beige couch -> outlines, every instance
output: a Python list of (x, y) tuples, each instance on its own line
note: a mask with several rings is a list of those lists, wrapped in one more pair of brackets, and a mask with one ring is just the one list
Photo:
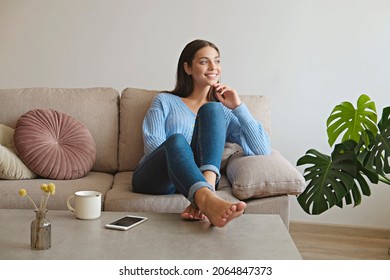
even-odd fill
[[(45, 182), (53, 182), (57, 185), (56, 194), (49, 199), (48, 209), (67, 209), (66, 199), (77, 190), (96, 190), (103, 193), (103, 211), (112, 211), (136, 212), (138, 211), (179, 213), (190, 203), (180, 194), (160, 196), (139, 194), (132, 192), (132, 174), (143, 154), (143, 143), (141, 133), (142, 120), (151, 102), (157, 91), (127, 88), (120, 93), (110, 88), (61, 89), (47, 88), (28, 88), (26, 89), (0, 89), (0, 124), (14, 128), (19, 117), (29, 110), (36, 108), (51, 108), (70, 115), (84, 123), (90, 131), (96, 143), (96, 160), (92, 169), (84, 178), (72, 180), (29, 179), (25, 180), (0, 180), (0, 208), (32, 208), (30, 202), (18, 195), (19, 188), (24, 188), (37, 200), (41, 192), (39, 186)], [(238, 197), (245, 200), (249, 206), (244, 213), (279, 214), (288, 228), (289, 218), (289, 195), (299, 194), (304, 188), (304, 180), (301, 174), (274, 149), (271, 156), (243, 157), (237, 145), (228, 145), (225, 150), (222, 173), (223, 175), (217, 192), (221, 196), (232, 201), (238, 201)], [(270, 100), (263, 96), (247, 95), (240, 98), (248, 106), (254, 117), (262, 122), (266, 130), (270, 133)]]

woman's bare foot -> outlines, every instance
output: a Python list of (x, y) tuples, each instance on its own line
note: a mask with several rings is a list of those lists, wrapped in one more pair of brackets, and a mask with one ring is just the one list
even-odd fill
[(206, 219), (206, 217), (200, 210), (196, 208), (191, 204), (182, 212), (181, 217), (188, 220), (202, 220)]
[(241, 201), (237, 203), (232, 203), (225, 200), (219, 197), (213, 192), (207, 188), (202, 188), (195, 192), (195, 200), (196, 204), (204, 215), (209, 219), (210, 223), (215, 226), (222, 227), (235, 218), (239, 217), (244, 211), (246, 207), (246, 203)]

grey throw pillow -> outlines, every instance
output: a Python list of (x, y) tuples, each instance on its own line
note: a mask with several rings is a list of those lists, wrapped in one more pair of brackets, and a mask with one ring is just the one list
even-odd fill
[(232, 185), (232, 193), (238, 198), (243, 200), (251, 198), (258, 198), (274, 196), (285, 194), (296, 195), (302, 193), (305, 187), (305, 181), (303, 177), (295, 167), (277, 151), (273, 150), (271, 155), (243, 156), (242, 152), (237, 153), (232, 156), (227, 164), (226, 173), (229, 180)]

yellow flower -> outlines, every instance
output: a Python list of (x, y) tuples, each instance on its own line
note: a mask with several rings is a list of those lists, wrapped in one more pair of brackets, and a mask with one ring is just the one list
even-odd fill
[(22, 197), (26, 195), (27, 193), (26, 189), (23, 188), (19, 190), (19, 195)]
[(37, 206), (25, 189), (23, 188), (19, 190), (19, 195), (23, 197), (23, 196), (27, 196), (34, 206), (35, 209), (37, 210), (41, 210), (46, 209), (48, 201), (50, 195), (54, 195), (55, 193), (55, 184), (51, 183), (48, 184), (42, 184), (40, 187), (43, 192), (45, 193), (41, 195), (41, 197), (39, 207), (39, 209)]
[(41, 186), (41, 190), (46, 193), (50, 192), (49, 191), (48, 186), (47, 184), (42, 184)]
[(50, 194), (53, 194), (51, 195), (55, 194), (55, 184), (53, 183), (49, 183), (48, 188), (48, 192), (49, 190)]
[(34, 205), (35, 209), (38, 209), (36, 205), (32, 199), (27, 192), (26, 189), (23, 188), (19, 190), (19, 195), (23, 197), (23, 196), (27, 196), (28, 198), (32, 203)]

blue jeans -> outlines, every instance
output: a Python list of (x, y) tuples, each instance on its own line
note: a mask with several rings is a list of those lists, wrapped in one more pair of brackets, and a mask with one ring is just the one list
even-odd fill
[(195, 206), (194, 197), (195, 192), (201, 188), (207, 187), (213, 191), (213, 188), (206, 180), (202, 173), (207, 170), (216, 173), (218, 183), (220, 176), (220, 166), (226, 138), (226, 122), (224, 113), (220, 103), (210, 102), (205, 104), (199, 109), (194, 128), (191, 144), (190, 145), (182, 134), (173, 134), (168, 139), (145, 158), (143, 160), (134, 172), (132, 183), (134, 192), (139, 193), (158, 195), (181, 193)]

